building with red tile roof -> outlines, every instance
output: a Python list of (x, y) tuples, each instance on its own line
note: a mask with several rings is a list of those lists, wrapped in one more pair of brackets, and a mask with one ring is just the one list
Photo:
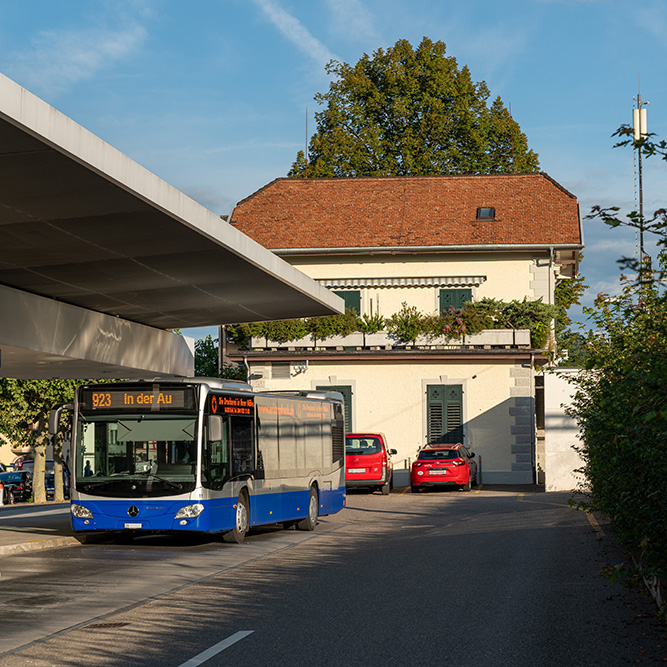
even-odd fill
[[(320, 179), (276, 179), (238, 204), (231, 217), (232, 224), (266, 247), (275, 251), (316, 250), (322, 248), (345, 250), (370, 249), (467, 248), (483, 246), (508, 247), (541, 245), (569, 249), (582, 247), (582, 235), (576, 198), (545, 173), (454, 176)], [(491, 209), (492, 216), (480, 217), (480, 209)]]
[[(578, 258), (583, 242), (577, 198), (544, 173), (520, 174), (324, 179), (276, 179), (237, 204), (229, 223), (339, 295), (361, 315), (389, 318), (407, 304), (430, 316), (486, 297), (506, 301), (538, 300), (553, 304), (557, 281), (576, 275)], [(254, 387), (270, 390), (332, 388), (345, 395), (347, 430), (385, 433), (392, 448), (398, 449), (397, 466), (405, 468), (424, 444), (456, 438), (475, 450), (485, 483), (531, 483), (540, 480), (546, 462), (537, 406), (540, 402), (540, 378), (536, 376), (536, 363), (546, 363), (549, 351), (533, 347), (528, 330), (491, 330), (463, 338), (419, 337), (407, 345), (387, 331), (323, 339), (306, 338), (285, 343), (253, 338), (250, 348), (232, 356), (248, 365)]]

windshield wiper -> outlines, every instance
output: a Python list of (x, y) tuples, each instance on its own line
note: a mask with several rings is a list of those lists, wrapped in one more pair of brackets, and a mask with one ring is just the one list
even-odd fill
[(154, 480), (160, 482), (173, 489), (180, 490), (184, 487), (181, 483), (173, 482), (172, 481), (156, 475), (149, 475), (147, 481), (147, 485), (152, 483)]

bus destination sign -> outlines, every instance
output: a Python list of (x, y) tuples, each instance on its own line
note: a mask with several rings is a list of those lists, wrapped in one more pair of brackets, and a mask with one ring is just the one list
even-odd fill
[(210, 411), (212, 414), (231, 415), (241, 415), (252, 416), (254, 413), (254, 397), (222, 395), (213, 394), (210, 398)]
[(103, 387), (89, 388), (81, 390), (81, 410), (86, 411), (125, 410), (135, 412), (181, 410), (195, 410), (195, 400), (194, 389), (190, 387), (168, 387), (156, 385), (144, 388), (130, 387), (112, 387), (108, 389)]

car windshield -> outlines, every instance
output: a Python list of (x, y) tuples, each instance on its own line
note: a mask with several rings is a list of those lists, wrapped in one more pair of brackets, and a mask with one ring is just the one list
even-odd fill
[[(22, 462), (21, 469), (26, 470), (32, 472), (34, 468), (34, 460), (30, 459), (27, 459)], [(47, 460), (45, 464), (46, 473), (54, 474), (54, 460)]]
[(375, 454), (380, 452), (382, 448), (381, 442), (379, 438), (370, 436), (360, 437), (347, 437), (346, 438), (346, 455), (362, 455)]
[(418, 459), (423, 461), (425, 460), (429, 461), (438, 460), (448, 460), (460, 458), (460, 454), (458, 450), (423, 450), (418, 454)]
[[(23, 478), (22, 472), (19, 471), (15, 472), (6, 472), (0, 473), (0, 480), (6, 483), (20, 483)], [(29, 478), (29, 473), (25, 475)]]
[(87, 419), (81, 415), (78, 425), (77, 443), (80, 454), (76, 461), (76, 489), (83, 493), (112, 497), (144, 497), (180, 494), (190, 492), (195, 488), (196, 474), (196, 417), (192, 415), (141, 415), (133, 414), (98, 417)]

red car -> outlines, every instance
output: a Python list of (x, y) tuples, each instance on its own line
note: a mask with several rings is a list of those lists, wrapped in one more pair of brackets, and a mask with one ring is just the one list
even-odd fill
[(395, 449), (387, 449), (385, 435), (376, 433), (372, 434), (346, 434), (346, 488), (361, 488), (380, 489), (384, 495), (388, 495), (393, 485), (393, 466), (391, 460), (391, 456), (397, 453)]
[(474, 452), (470, 452), (466, 447), (459, 443), (457, 444), (436, 444), (428, 445), (419, 451), (417, 459), (412, 465), (410, 474), (411, 490), (414, 494), (422, 488), (433, 486), (457, 486), (464, 491), (470, 491), (473, 484), (477, 484), (477, 465)]

